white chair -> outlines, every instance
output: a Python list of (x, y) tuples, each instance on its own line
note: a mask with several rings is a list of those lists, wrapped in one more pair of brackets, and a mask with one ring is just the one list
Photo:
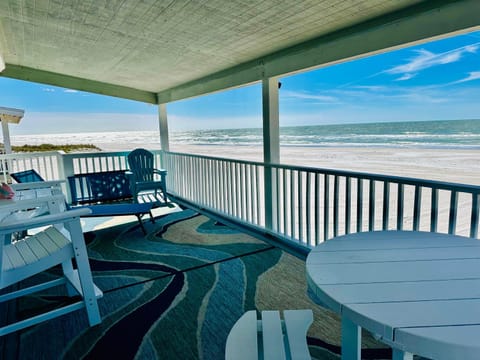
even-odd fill
[[(97, 299), (102, 296), (102, 292), (94, 285), (89, 265), (88, 258), (80, 221), (80, 217), (89, 213), (88, 208), (68, 211), (58, 212), (27, 219), (21, 219), (11, 218), (0, 223), (0, 289), (4, 289), (0, 298), (0, 302), (6, 301), (56, 286), (65, 284), (69, 296), (80, 294), (80, 301), (16, 322), (0, 327), (0, 336), (19, 330), (82, 308), (86, 309), (89, 323), (91, 327), (101, 322)], [(23, 288), (10, 291), (9, 286), (49, 269), (60, 264), (62, 265), (63, 274), (61, 278)], [(34, 200), (19, 201), (9, 206), (9, 210), (18, 212), (33, 207), (47, 206), (53, 202), (58, 203), (57, 195), (53, 197), (44, 197)], [(12, 234), (25, 231), (29, 229), (42, 229), (34, 235), (27, 236), (19, 240), (12, 241)], [(73, 257), (76, 261), (76, 269), (74, 269), (72, 262)]]
[(257, 320), (257, 312), (253, 310), (245, 313), (234, 325), (228, 336), (226, 344), (226, 360), (256, 360), (260, 359), (269, 360), (283, 360), (287, 359), (298, 360), (311, 360), (306, 339), (308, 329), (313, 321), (313, 314), (312, 310), (284, 310), (284, 320), (281, 320), (279, 311), (261, 311), (261, 320)]

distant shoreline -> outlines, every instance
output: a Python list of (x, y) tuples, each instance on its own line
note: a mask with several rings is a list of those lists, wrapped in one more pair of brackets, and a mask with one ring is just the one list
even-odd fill
[[(372, 123), (300, 126), (280, 128), (280, 143), (282, 147), (317, 147), (321, 148), (332, 147), (404, 148), (437, 149), (480, 149), (480, 120), (460, 120), (448, 121), (425, 121)], [(12, 136), (12, 145), (28, 144), (35, 145), (45, 143), (60, 144), (71, 143), (95, 144), (100, 148), (126, 150), (137, 147), (145, 147), (156, 149), (160, 147), (160, 136), (158, 131), (113, 131), (108, 133), (102, 132), (79, 133), (73, 134), (52, 134), (29, 136)], [(239, 129), (195, 130), (180, 132), (171, 131), (169, 135), (171, 144), (203, 146), (262, 146), (263, 140), (262, 130), (258, 128)]]
[[(280, 147), (291, 148), (350, 148), (363, 148), (408, 149), (443, 150), (480, 150), (480, 145), (446, 145), (442, 146), (438, 145), (437, 146), (425, 145), (390, 145), (368, 144), (340, 144), (336, 145), (330, 144), (280, 144)], [(211, 143), (213, 144), (205, 143), (186, 143), (184, 144), (173, 144), (176, 146), (195, 146), (218, 147), (230, 146), (235, 147), (263, 147), (263, 144), (225, 144)]]
[[(472, 118), (467, 119), (440, 119), (418, 120), (403, 120), (385, 121), (363, 122), (357, 122), (353, 121), (351, 122), (316, 124), (280, 125), (280, 129), (295, 129), (300, 128), (323, 127), (359, 126), (374, 126), (390, 124), (396, 125), (399, 124), (425, 124), (439, 122), (437, 123), (460, 122), (473, 122), (480, 121), (480, 119)], [(40, 133), (25, 133), (11, 134), (12, 137), (19, 136), (21, 137), (26, 136), (30, 137), (46, 135), (60, 135), (85, 134), (111, 134), (113, 130), (109, 129), (107, 130), (90, 131), (80, 132), (68, 132)], [(255, 130), (259, 130), (263, 129), (260, 125), (256, 127), (240, 128), (219, 128), (171, 130), (170, 133), (174, 134), (199, 131), (203, 132), (220, 131)], [(157, 132), (157, 129), (153, 129), (149, 130), (129, 130), (113, 131), (120, 133), (120, 132), (127, 133)]]

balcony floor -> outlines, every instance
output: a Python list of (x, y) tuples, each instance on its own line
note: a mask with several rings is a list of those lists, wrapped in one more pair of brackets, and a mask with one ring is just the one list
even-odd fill
[[(263, 241), (229, 228), (190, 210), (162, 210), (154, 225), (146, 221), (148, 235), (144, 236), (137, 223), (124, 218), (108, 220), (110, 227), (99, 229), (100, 223), (86, 223), (86, 229), (96, 226), (97, 230), (85, 233), (95, 283), (104, 291), (104, 296), (99, 302), (103, 323), (89, 329), (84, 311), (79, 311), (4, 337), (0, 339), (0, 359), (98, 359), (105, 358), (128, 359), (223, 359), (226, 338), (235, 321), (247, 310), (311, 308), (314, 312), (314, 323), (310, 328), (308, 340), (312, 356), (316, 359), (337, 359), (339, 353), (340, 329), (338, 317), (333, 313), (313, 303), (307, 296), (305, 277), (305, 262)], [(59, 289), (56, 293), (46, 293), (8, 305), (9, 313), (21, 317), (44, 307), (51, 307), (68, 300)], [(370, 359), (390, 358), (392, 352), (365, 333), (363, 357)]]

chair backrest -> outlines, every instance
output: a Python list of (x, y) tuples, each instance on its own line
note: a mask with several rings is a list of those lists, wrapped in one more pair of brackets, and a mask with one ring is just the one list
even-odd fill
[(128, 162), (130, 170), (134, 175), (137, 182), (153, 181), (154, 175), (154, 154), (147, 150), (142, 148), (138, 148), (129, 153), (128, 158)]
[(20, 172), (12, 173), (10, 175), (17, 183), (36, 182), (41, 182), (45, 181), (45, 179), (33, 169), (29, 170), (23, 171)]

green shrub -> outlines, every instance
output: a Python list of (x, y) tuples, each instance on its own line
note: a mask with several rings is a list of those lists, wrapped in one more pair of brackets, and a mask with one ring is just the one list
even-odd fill
[(71, 144), (55, 145), (51, 144), (29, 145), (26, 144), (22, 146), (12, 146), (12, 152), (39, 152), (54, 151), (58, 151), (62, 150), (67, 153), (71, 152), (90, 151), (94, 150), (99, 152), (101, 149), (94, 145), (90, 144)]

